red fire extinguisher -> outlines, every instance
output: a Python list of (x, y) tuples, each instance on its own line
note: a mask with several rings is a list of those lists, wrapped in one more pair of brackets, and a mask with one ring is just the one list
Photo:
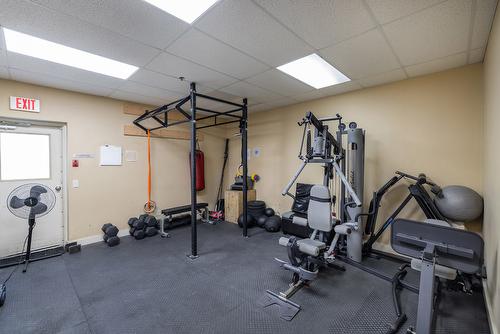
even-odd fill
[[(204, 153), (198, 148), (195, 152), (195, 157), (196, 179), (196, 191), (200, 191), (205, 189), (204, 167)], [(189, 158), (190, 164), (191, 162), (191, 156), (190, 154)]]

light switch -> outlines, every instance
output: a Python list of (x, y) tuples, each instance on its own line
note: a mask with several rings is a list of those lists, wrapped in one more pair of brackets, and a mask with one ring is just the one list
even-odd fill
[(72, 179), (72, 184), (73, 188), (79, 188), (79, 180), (75, 179), (73, 181)]

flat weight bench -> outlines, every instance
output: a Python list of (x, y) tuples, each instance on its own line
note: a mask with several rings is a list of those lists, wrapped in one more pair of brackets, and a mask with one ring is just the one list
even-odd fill
[[(412, 268), (420, 270), (420, 278), (416, 328), (410, 328), (406, 333), (428, 334), (432, 333), (433, 320), (435, 285), (435, 276), (449, 278), (453, 274), (449, 271), (458, 271), (470, 274), (481, 273), (483, 262), (483, 254), (484, 242), (478, 234), (442, 225), (435, 221), (420, 222), (403, 219), (396, 219), (393, 224), (391, 238), (392, 247), (396, 252), (413, 258), (412, 263)], [(418, 265), (414, 265), (416, 259), (420, 259)]]
[[(170, 222), (173, 220), (174, 216), (179, 214), (191, 212), (191, 204), (187, 205), (181, 206), (165, 209), (161, 211), (162, 216), (160, 220), (160, 235), (164, 238), (169, 236), (169, 233), (164, 231), (165, 221)], [(204, 222), (208, 222), (209, 216), (208, 207), (208, 203), (196, 203), (196, 209), (198, 213), (201, 213), (203, 223)]]

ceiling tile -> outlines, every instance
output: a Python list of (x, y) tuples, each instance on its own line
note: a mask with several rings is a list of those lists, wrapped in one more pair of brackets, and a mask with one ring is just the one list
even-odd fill
[(214, 37), (251, 55), (271, 66), (278, 66), (312, 53), (312, 49), (296, 36), (280, 24), (254, 3), (248, 0), (233, 0), (231, 1), (225, 1), (221, 3), (197, 21), (195, 26)]
[(383, 36), (381, 32), (376, 28), (368, 32), (320, 51), (320, 53), (323, 57), (351, 79), (361, 78), (395, 69), (400, 67), (399, 63)]
[(243, 81), (240, 81), (229, 86), (222, 88), (221, 91), (244, 98), (248, 98), (249, 103), (260, 103), (267, 102), (281, 98), (282, 96), (273, 92), (261, 88)]
[(91, 24), (28, 1), (18, 0), (0, 0), (0, 25), (24, 33), (109, 58), (138, 66), (146, 65), (159, 51), (135, 41)]
[(169, 76), (145, 69), (140, 69), (134, 73), (128, 80), (131, 81), (144, 84), (150, 86), (164, 89), (180, 93), (188, 94), (189, 90), (189, 81), (182, 81), (177, 78)]
[(148, 105), (158, 106), (163, 105), (169, 102), (169, 100), (165, 100), (157, 98), (145, 96), (139, 94), (117, 90), (110, 94), (109, 97), (120, 100), (136, 102), (137, 103), (142, 103)]
[(485, 49), (483, 48), (478, 48), (480, 49), (475, 49), (470, 51), (469, 54), (469, 58), (468, 63), (471, 64), (483, 62), (484, 58)]
[[(218, 111), (225, 111), (236, 108), (231, 105), (210, 100), (198, 96), (197, 101), (197, 105), (210, 109)], [(209, 91), (206, 95), (216, 98), (235, 103), (240, 104), (244, 104), (241, 97), (224, 92), (220, 91)]]
[(206, 94), (212, 97), (224, 100), (241, 104), (243, 102), (241, 97), (221, 91), (217, 90), (213, 90), (215, 91), (211, 91)]
[(371, 76), (358, 80), (359, 83), (364, 87), (369, 87), (388, 83), (402, 80), (407, 79), (405, 72), (401, 69), (397, 69), (391, 71)]
[(405, 67), (405, 69), (409, 76), (412, 77), (423, 75), (446, 70), (449, 69), (466, 65), (467, 63), (467, 54), (466, 52), (454, 55), (423, 63)]
[(183, 77), (188, 81), (192, 81), (216, 89), (230, 84), (237, 81), (237, 80), (221, 73), (212, 70), (175, 56), (167, 53), (163, 52), (154, 59), (145, 67), (153, 70), (174, 77)]
[(96, 83), (100, 86), (112, 88), (116, 88), (123, 84), (124, 80), (119, 79), (108, 76), (63, 65), (35, 58), (13, 53), (7, 53), (8, 67), (38, 73), (42, 75), (50, 75), (59, 78), (92, 84)]
[(276, 69), (272, 69), (251, 78), (244, 80), (262, 88), (275, 92), (284, 96), (291, 96), (303, 93), (314, 90), (314, 88), (308, 85), (302, 83), (296, 79), (292, 77), (287, 75)]
[(167, 50), (168, 52), (221, 72), (240, 79), (246, 78), (262, 72), (269, 68), (268, 66), (205, 34), (195, 29), (192, 29), (173, 43)]
[(0, 78), (5, 79), (10, 79), (9, 71), (8, 71), (7, 67), (1, 66), (0, 67)]
[(0, 66), (6, 66), (7, 64), (7, 60), (6, 51), (0, 48)]
[(184, 31), (188, 29), (190, 25), (161, 10), (144, 1), (132, 0), (88, 0), (84, 1), (78, 0), (33, 0), (33, 1), (58, 11), (74, 16), (91, 23), (108, 29), (151, 46), (163, 49), (172, 42)]
[(10, 68), (10, 71), (12, 79), (17, 81), (49, 87), (65, 90), (78, 92), (95, 95), (105, 96), (110, 95), (113, 89), (92, 84), (75, 81), (46, 74), (42, 75), (39, 73), (15, 69)]
[(398, 19), (434, 5), (444, 1), (442, 0), (396, 0), (398, 1), (390, 0), (366, 0), (376, 18), (380, 24), (384, 24), (391, 21)]
[(476, 9), (472, 34), (471, 47), (473, 49), (483, 47), (485, 47), (487, 43), (495, 11), (497, 4), (497, 0), (480, 0), (476, 2)]
[(342, 1), (320, 0), (305, 0), (301, 1), (291, 0), (255, 0), (258, 4), (308, 43), (317, 49), (320, 49), (357, 35), (373, 28), (376, 24), (364, 6), (361, 0)]
[(270, 110), (290, 105), (298, 103), (297, 102), (290, 99), (280, 99), (278, 100), (266, 103), (259, 104), (253, 107), (249, 108), (249, 112), (269, 111)]
[(133, 93), (138, 94), (145, 96), (157, 98), (163, 100), (173, 101), (181, 98), (187, 95), (182, 93), (173, 92), (166, 90), (145, 85), (130, 81), (126, 81), (117, 88), (121, 91)]
[(295, 96), (294, 95), (294, 99), (298, 101), (303, 101), (312, 100), (329, 96), (337, 95), (362, 88), (360, 84), (356, 82), (351, 81), (345, 83), (316, 90), (306, 93)]
[(388, 38), (395, 51), (404, 65), (409, 65), (421, 63), (434, 59), (465, 51), (467, 49), (471, 11), (471, 0), (451, 0), (414, 14), (410, 16), (383, 26), (383, 28)]

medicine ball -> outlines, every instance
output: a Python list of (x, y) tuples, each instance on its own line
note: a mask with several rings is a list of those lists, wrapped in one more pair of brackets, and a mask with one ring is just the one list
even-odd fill
[(269, 217), (265, 215), (261, 215), (261, 216), (257, 218), (256, 223), (256, 224), (258, 227), (262, 227), (262, 228), (264, 227), (266, 222), (268, 218)]
[(271, 232), (277, 232), (280, 230), (281, 226), (281, 219), (279, 216), (275, 215), (274, 216), (268, 217), (265, 223), (265, 227), (266, 231)]
[(441, 214), (450, 220), (462, 222), (471, 221), (480, 217), (483, 211), (483, 198), (476, 192), (468, 187), (456, 185), (453, 185), (442, 188), (442, 193), (435, 197), (434, 201)]
[[(252, 227), (253, 227), (255, 223), (255, 219), (254, 218), (251, 214), (247, 214), (247, 228)], [(239, 227), (243, 228), (243, 214), (241, 214), (238, 219), (238, 223)]]
[(275, 215), (275, 211), (271, 208), (266, 208), (265, 211), (265, 215), (268, 217), (274, 216)]

